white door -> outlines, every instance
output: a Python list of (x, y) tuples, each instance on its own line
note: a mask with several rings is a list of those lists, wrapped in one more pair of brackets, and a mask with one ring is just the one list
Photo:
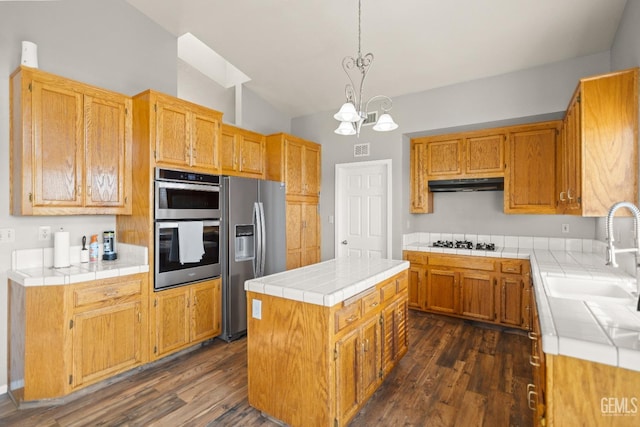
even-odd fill
[(336, 165), (336, 257), (391, 258), (391, 160), (380, 161), (362, 162)]

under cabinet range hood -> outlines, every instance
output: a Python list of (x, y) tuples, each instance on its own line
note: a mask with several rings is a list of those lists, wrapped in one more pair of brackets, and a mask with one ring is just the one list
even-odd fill
[(497, 178), (479, 178), (463, 179), (441, 180), (432, 180), (428, 181), (429, 192), (461, 192), (484, 191), (504, 191), (504, 178), (499, 177)]

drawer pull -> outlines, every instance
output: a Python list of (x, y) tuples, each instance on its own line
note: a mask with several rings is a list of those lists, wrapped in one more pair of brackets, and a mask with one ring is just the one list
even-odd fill
[(118, 291), (114, 289), (109, 289), (105, 291), (104, 294), (105, 297), (113, 297), (118, 295)]
[(370, 303), (370, 307), (377, 307), (379, 304), (379, 302), (375, 301), (377, 302), (373, 302), (371, 305)]
[[(540, 367), (540, 361), (539, 363), (540, 358), (538, 356), (530, 355), (529, 356), (529, 364), (535, 367)], [(538, 361), (535, 361), (536, 360)]]
[(353, 314), (345, 320), (347, 323), (351, 323), (357, 319), (357, 315)]

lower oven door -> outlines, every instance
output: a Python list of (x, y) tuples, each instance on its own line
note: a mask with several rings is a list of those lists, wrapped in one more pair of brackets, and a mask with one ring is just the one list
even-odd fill
[[(155, 225), (155, 255), (154, 259), (155, 271), (154, 289), (158, 290), (173, 287), (220, 276), (221, 269), (220, 258), (220, 220), (207, 220), (203, 222), (202, 242), (204, 253), (199, 262), (180, 262), (180, 247), (178, 232), (180, 221), (157, 221)], [(186, 243), (200, 245), (199, 239)]]

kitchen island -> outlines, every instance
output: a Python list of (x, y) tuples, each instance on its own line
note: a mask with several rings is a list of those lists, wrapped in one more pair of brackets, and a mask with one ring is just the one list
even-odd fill
[(351, 420), (407, 351), (408, 269), (410, 264), (406, 261), (340, 258), (244, 282), (247, 293), (247, 309), (248, 397), (250, 405), (261, 411), (266, 415), (292, 426), (344, 426)]

